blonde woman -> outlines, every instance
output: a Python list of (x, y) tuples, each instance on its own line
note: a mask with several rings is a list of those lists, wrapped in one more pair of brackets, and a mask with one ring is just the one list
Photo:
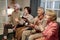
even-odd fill
[[(37, 40), (58, 40), (58, 25), (56, 21), (56, 17), (57, 19), (56, 14), (55, 12), (51, 10), (47, 10), (46, 13), (45, 17), (47, 18), (45, 18), (47, 21), (47, 25), (45, 29), (40, 35), (41, 35), (40, 38), (36, 39)], [(41, 37), (42, 37), (42, 38), (41, 39)]]

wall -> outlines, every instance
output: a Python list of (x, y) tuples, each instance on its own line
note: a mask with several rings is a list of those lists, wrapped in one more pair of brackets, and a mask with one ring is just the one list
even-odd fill
[(4, 0), (0, 0), (0, 34), (4, 33), (3, 32), (3, 20), (2, 11), (5, 7), (6, 9), (6, 1)]
[[(26, 6), (30, 6), (30, 0), (16, 0), (17, 3), (23, 8)], [(9, 4), (11, 0), (8, 0), (8, 4)]]
[[(2, 9), (3, 11), (6, 7), (6, 0), (0, 0), (0, 28), (3, 26), (1, 25), (3, 22)], [(19, 5), (23, 8), (26, 6), (30, 6), (30, 0), (16, 0), (18, 4), (21, 4)], [(8, 5), (10, 1), (11, 0), (8, 0)]]
[(24, 8), (26, 6), (30, 6), (30, 0), (17, 0), (17, 1), (21, 6), (22, 7)]
[[(6, 18), (2, 16), (2, 12), (6, 7), (6, 0), (0, 0), (0, 34), (4, 33), (3, 32), (3, 23), (5, 19)], [(16, 0), (18, 4), (21, 4), (19, 5), (23, 8), (26, 6), (30, 6), (30, 0)], [(8, 5), (10, 1), (11, 0), (8, 0)]]

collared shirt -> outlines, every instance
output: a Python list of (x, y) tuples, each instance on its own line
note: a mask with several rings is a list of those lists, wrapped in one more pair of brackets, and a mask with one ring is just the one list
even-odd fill
[(43, 31), (45, 29), (46, 23), (48, 21), (44, 20), (44, 18), (40, 20), (36, 20), (39, 18), (37, 16), (34, 20), (34, 24), (38, 25), (35, 27), (37, 30)]
[(50, 22), (42, 33), (45, 38), (45, 40), (58, 40), (58, 24), (55, 22)]
[(33, 16), (29, 14), (25, 15), (22, 16), (26, 18), (27, 18), (30, 23), (34, 22), (31, 20), (33, 20)]
[(10, 18), (9, 22), (13, 24), (13, 25), (17, 25), (19, 23), (15, 21), (15, 18), (19, 18), (17, 19), (20, 20), (20, 11), (16, 12), (13, 12)]
[[(22, 16), (27, 19), (30, 23), (33, 23), (32, 19), (33, 21), (33, 16), (29, 14), (25, 15)], [(25, 21), (22, 17), (19, 22), (19, 23), (23, 25), (25, 22)]]

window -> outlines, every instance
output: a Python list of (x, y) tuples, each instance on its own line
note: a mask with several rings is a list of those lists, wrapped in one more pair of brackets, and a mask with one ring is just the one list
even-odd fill
[(53, 3), (54, 2), (47, 2), (47, 8), (51, 8), (52, 10), (53, 6), (52, 7)]
[(45, 0), (45, 2), (43, 1), (41, 1), (41, 5), (40, 6), (45, 8), (45, 11), (47, 9), (51, 10), (55, 10), (55, 11), (57, 15), (57, 19), (59, 23), (60, 21), (60, 1), (58, 0), (57, 1), (53, 0), (55, 1)]
[(60, 9), (60, 1), (55, 1), (55, 7), (53, 8), (57, 9)]
[(45, 2), (41, 2), (41, 7), (45, 8)]
[(60, 17), (60, 10), (55, 10), (55, 11), (57, 15), (57, 17)]

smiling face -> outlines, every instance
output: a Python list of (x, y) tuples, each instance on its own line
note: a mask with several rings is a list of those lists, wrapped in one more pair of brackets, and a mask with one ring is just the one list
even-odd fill
[(26, 7), (24, 10), (25, 15), (26, 14), (28, 14), (28, 11)]
[(38, 16), (42, 15), (44, 12), (43, 8), (38, 8), (37, 12), (38, 14)]
[(47, 14), (45, 16), (45, 20), (47, 21), (51, 21), (51, 16)]
[(48, 21), (52, 21), (56, 20), (56, 13), (54, 11), (50, 10), (49, 10), (47, 11), (46, 12), (45, 19)]

